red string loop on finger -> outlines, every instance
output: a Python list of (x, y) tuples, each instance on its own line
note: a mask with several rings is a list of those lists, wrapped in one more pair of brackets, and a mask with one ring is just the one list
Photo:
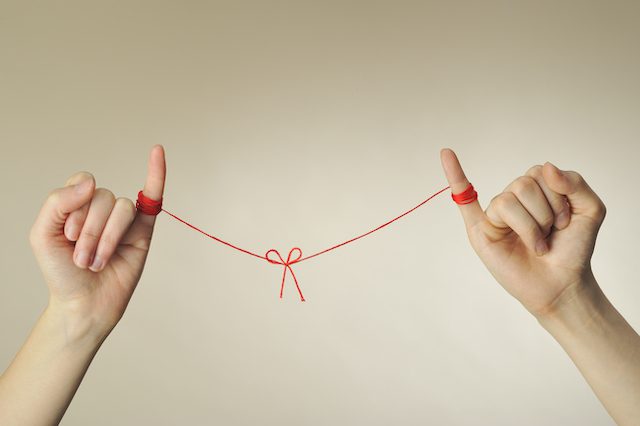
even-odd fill
[(136, 209), (144, 214), (156, 216), (162, 211), (162, 198), (159, 200), (154, 200), (144, 195), (142, 190), (139, 190), (138, 197), (136, 203)]
[(451, 194), (453, 200), (459, 205), (464, 205), (469, 204), (477, 200), (477, 193), (474, 188), (472, 184), (470, 183), (467, 188), (463, 192), (456, 194)]

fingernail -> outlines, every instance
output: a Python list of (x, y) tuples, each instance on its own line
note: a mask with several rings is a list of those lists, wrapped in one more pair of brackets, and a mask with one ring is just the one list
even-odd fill
[(97, 272), (102, 269), (104, 263), (101, 257), (100, 256), (96, 256), (90, 268), (92, 271)]
[(569, 222), (570, 216), (568, 211), (564, 210), (558, 216), (557, 221), (558, 229), (562, 229), (566, 227), (567, 226)]
[(545, 239), (542, 239), (537, 242), (536, 247), (536, 252), (538, 256), (542, 256), (543, 255), (549, 251), (549, 248), (547, 243)]
[(87, 179), (75, 185), (75, 191), (77, 194), (81, 194), (85, 192), (90, 188), (91, 184), (91, 179)]
[(82, 250), (77, 254), (76, 259), (76, 263), (78, 267), (84, 268), (88, 267), (90, 260), (90, 255), (88, 251)]
[(67, 230), (66, 235), (67, 233), (67, 238), (71, 241), (75, 241), (77, 238), (76, 234), (77, 228), (75, 225), (69, 224), (71, 225), (67, 225)]

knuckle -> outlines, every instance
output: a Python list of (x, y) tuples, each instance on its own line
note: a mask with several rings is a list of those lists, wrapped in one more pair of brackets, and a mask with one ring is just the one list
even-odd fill
[(490, 207), (497, 208), (498, 208), (500, 201), (499, 202), (500, 194), (498, 194), (491, 199), (489, 205), (488, 204), (486, 211), (490, 210)]
[(55, 205), (56, 204), (60, 201), (61, 193), (61, 192), (60, 188), (56, 188), (51, 190), (50, 190), (47, 195), (46, 200), (47, 203)]
[(79, 171), (70, 176), (65, 183), (65, 186), (80, 182), (86, 179), (94, 179), (94, 177), (90, 172), (84, 171)]
[(571, 170), (568, 170), (564, 172), (566, 175), (570, 177), (570, 181), (572, 181), (574, 185), (580, 187), (584, 186), (586, 182), (582, 175), (579, 173), (575, 171)]
[(507, 208), (512, 205), (515, 199), (515, 195), (511, 192), (502, 192), (493, 198), (492, 203), (499, 209), (503, 209)]
[(84, 229), (84, 227), (81, 233), (81, 238), (86, 241), (87, 240), (93, 242), (97, 241), (100, 237), (99, 233), (92, 229)]
[(526, 171), (525, 175), (533, 177), (541, 177), (542, 175), (543, 166), (541, 165), (535, 165), (531, 167)]
[(519, 194), (523, 194), (530, 193), (535, 190), (535, 186), (537, 186), (537, 182), (533, 177), (529, 176), (521, 176), (514, 181), (512, 185), (512, 191)]
[(131, 215), (135, 215), (136, 211), (136, 209), (135, 205), (131, 199), (124, 197), (118, 197), (115, 202), (116, 206), (126, 211)]
[(28, 238), (31, 247), (34, 248), (38, 246), (39, 244), (39, 237), (36, 230), (35, 226), (32, 226), (29, 233)]
[(103, 233), (101, 237), (100, 242), (101, 252), (111, 251), (111, 249), (116, 247), (117, 246), (117, 242), (115, 238), (109, 233)]
[(598, 220), (603, 221), (606, 216), (607, 212), (607, 209), (605, 203), (600, 200), (598, 200), (594, 207), (594, 212)]
[(115, 203), (115, 196), (112, 191), (106, 188), (97, 188), (95, 192), (96, 196), (102, 198), (109, 200), (111, 203)]

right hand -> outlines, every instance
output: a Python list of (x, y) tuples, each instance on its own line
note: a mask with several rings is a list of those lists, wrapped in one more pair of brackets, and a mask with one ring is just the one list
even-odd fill
[[(484, 212), (477, 201), (459, 206), (472, 247), (498, 282), (538, 318), (557, 309), (567, 300), (571, 300), (573, 292), (583, 286), (595, 283), (590, 264), (597, 234), (606, 214), (605, 205), (578, 173), (571, 171), (561, 171), (549, 162), (542, 166), (534, 166), (507, 186), (504, 191), (493, 198)], [(464, 191), (469, 183), (454, 152), (444, 148), (441, 152), (442, 164), (452, 192), (456, 194)]]

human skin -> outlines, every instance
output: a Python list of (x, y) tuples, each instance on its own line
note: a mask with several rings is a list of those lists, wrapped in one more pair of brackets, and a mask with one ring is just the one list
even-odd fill
[[(492, 199), (484, 212), (477, 201), (459, 207), (471, 245), (494, 278), (531, 313), (565, 350), (609, 413), (619, 425), (638, 425), (640, 417), (640, 338), (605, 296), (595, 278), (590, 264), (598, 232), (606, 214), (605, 205), (578, 173), (571, 171), (562, 171), (550, 163), (534, 166), (512, 182), (499, 194)], [(451, 149), (442, 149), (441, 154), (442, 165), (453, 194), (463, 192), (469, 184), (457, 157)]]
[[(0, 425), (57, 425), (61, 420), (96, 352), (122, 316), (142, 273), (150, 246), (156, 216), (138, 213), (132, 200), (125, 198), (117, 198), (107, 189), (95, 187), (95, 178), (87, 172), (79, 172), (70, 177), (65, 186), (51, 191), (30, 231), (29, 241), (50, 293), (48, 303), (28, 338), (10, 365), (0, 378)], [(143, 194), (153, 199), (160, 199), (163, 193), (166, 170), (163, 146), (157, 145), (151, 149)], [(88, 265), (93, 258), (98, 259), (95, 265)]]
[[(482, 211), (477, 201), (460, 207), (471, 245), (498, 282), (524, 305), (565, 349), (614, 419), (621, 425), (632, 425), (640, 416), (640, 338), (604, 296), (591, 271), (590, 262), (597, 234), (606, 212), (602, 202), (577, 173), (560, 171), (551, 164), (531, 168), (526, 175), (515, 180)], [(133, 202), (125, 198), (117, 198), (105, 188), (96, 188), (92, 174), (81, 172), (72, 176), (63, 188), (54, 189), (47, 198), (30, 232), (30, 243), (50, 292), (49, 302), (23, 346), (0, 379), (0, 425), (56, 425), (61, 420), (95, 354), (122, 316), (142, 273), (152, 239), (155, 217), (136, 212)], [(150, 153), (147, 178), (143, 191), (146, 196), (156, 200), (162, 197), (166, 172), (164, 149), (156, 145)], [(446, 149), (441, 152), (442, 163), (453, 193), (461, 193), (469, 183), (453, 151)], [(92, 258), (103, 259), (95, 266), (88, 266)], [(88, 256), (77, 256), (85, 250)]]

